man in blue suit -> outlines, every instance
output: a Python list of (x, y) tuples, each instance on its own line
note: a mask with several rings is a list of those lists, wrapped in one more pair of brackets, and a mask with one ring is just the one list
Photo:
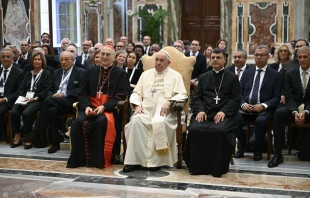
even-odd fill
[(245, 135), (242, 127), (245, 125), (246, 121), (255, 121), (255, 135), (256, 141), (255, 146), (255, 150), (253, 158), (254, 161), (258, 161), (262, 159), (262, 154), (264, 138), (266, 133), (268, 124), (270, 120), (272, 120), (274, 112), (280, 100), (281, 91), (281, 87), (280, 74), (276, 71), (270, 68), (267, 64), (269, 57), (268, 47), (263, 45), (259, 45), (256, 49), (254, 54), (255, 58), (256, 67), (253, 67), (244, 71), (240, 83), (242, 93), (241, 104), (241, 109), (242, 118), (238, 128), (236, 132), (237, 137), (241, 147), (239, 147), (238, 151), (235, 155), (236, 158), (242, 158), (244, 155), (244, 148), (246, 144)]

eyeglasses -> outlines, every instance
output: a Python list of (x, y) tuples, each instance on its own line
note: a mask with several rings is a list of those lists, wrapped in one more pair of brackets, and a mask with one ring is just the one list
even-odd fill
[(257, 57), (263, 57), (269, 55), (267, 54), (260, 54), (254, 53), (254, 56)]
[(289, 51), (287, 50), (279, 50), (280, 53), (287, 53)]
[(304, 46), (305, 45), (296, 45), (295, 48), (300, 48)]
[(28, 46), (28, 44), (21, 44), (21, 46)]
[(175, 48), (182, 48), (182, 46), (174, 45)]
[(84, 46), (90, 46), (92, 45), (86, 44), (81, 45)]
[(115, 47), (121, 48), (122, 47), (126, 47), (124, 46), (117, 46)]
[(193, 44), (193, 43), (190, 45), (195, 46), (199, 46), (199, 44)]
[(101, 55), (104, 56), (110, 57), (111, 55), (111, 53), (109, 53), (101, 52)]
[(65, 50), (72, 53), (75, 53), (75, 51), (73, 50)]

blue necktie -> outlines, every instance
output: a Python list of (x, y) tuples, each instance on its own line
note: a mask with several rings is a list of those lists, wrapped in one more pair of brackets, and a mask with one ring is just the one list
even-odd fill
[(257, 104), (258, 100), (259, 85), (260, 83), (260, 75), (262, 71), (260, 68), (258, 71), (257, 69), (257, 73), (253, 88), (253, 90), (251, 100), (251, 104), (253, 105)]

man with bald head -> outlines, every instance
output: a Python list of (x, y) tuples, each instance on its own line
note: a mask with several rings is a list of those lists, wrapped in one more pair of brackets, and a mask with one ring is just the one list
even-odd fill
[(126, 154), (123, 171), (125, 172), (129, 172), (145, 167), (152, 171), (158, 171), (160, 166), (168, 166), (173, 167), (173, 164), (177, 162), (177, 152), (176, 137), (177, 119), (175, 110), (170, 112), (170, 108), (174, 101), (178, 99), (183, 101), (187, 98), (187, 94), (181, 74), (168, 67), (170, 63), (170, 57), (167, 51), (161, 50), (155, 54), (155, 68), (143, 72), (130, 98), (131, 107), (135, 111), (130, 121), (125, 127), (125, 132), (127, 144)]
[(85, 70), (74, 66), (75, 56), (69, 52), (65, 51), (60, 54), (60, 60), (61, 68), (53, 72), (51, 85), (47, 95), (42, 106), (40, 110), (40, 115), (37, 120), (33, 129), (32, 133), (23, 140), (25, 142), (34, 142), (38, 138), (39, 134), (45, 134), (48, 123), (50, 126), (52, 137), (52, 146), (48, 149), (48, 153), (53, 153), (57, 152), (60, 148), (60, 138), (58, 132), (59, 129), (61, 129), (60, 122), (60, 114), (65, 113), (74, 113), (72, 106), (77, 100), (79, 91), (81, 86), (84, 81), (83, 79)]
[(115, 44), (115, 43), (114, 39), (110, 38), (107, 38), (106, 40), (106, 44), (109, 45), (113, 46), (114, 48)]
[(119, 101), (127, 99), (126, 98), (130, 93), (129, 80), (127, 74), (123, 69), (113, 65), (115, 58), (115, 52), (113, 47), (109, 45), (106, 45), (101, 48), (101, 59), (102, 65), (97, 67), (92, 67), (86, 71), (85, 80), (79, 95), (79, 113), (77, 118), (73, 123), (70, 134), (72, 146), (71, 154), (67, 164), (67, 168), (76, 168), (82, 166), (102, 168), (110, 167), (111, 165), (112, 151), (117, 134), (120, 134), (121, 128), (118, 114), (115, 108)]

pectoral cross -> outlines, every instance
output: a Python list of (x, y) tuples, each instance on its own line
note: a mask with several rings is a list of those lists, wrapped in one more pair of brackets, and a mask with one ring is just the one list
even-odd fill
[(155, 95), (153, 94), (157, 92), (156, 91), (154, 88), (152, 91), (151, 89), (152, 97)]
[(99, 99), (100, 97), (100, 95), (104, 92), (100, 91), (98, 93), (97, 91), (98, 97)]
[(216, 98), (213, 99), (216, 101), (215, 104), (218, 104), (218, 102), (220, 99), (218, 96), (217, 94)]

